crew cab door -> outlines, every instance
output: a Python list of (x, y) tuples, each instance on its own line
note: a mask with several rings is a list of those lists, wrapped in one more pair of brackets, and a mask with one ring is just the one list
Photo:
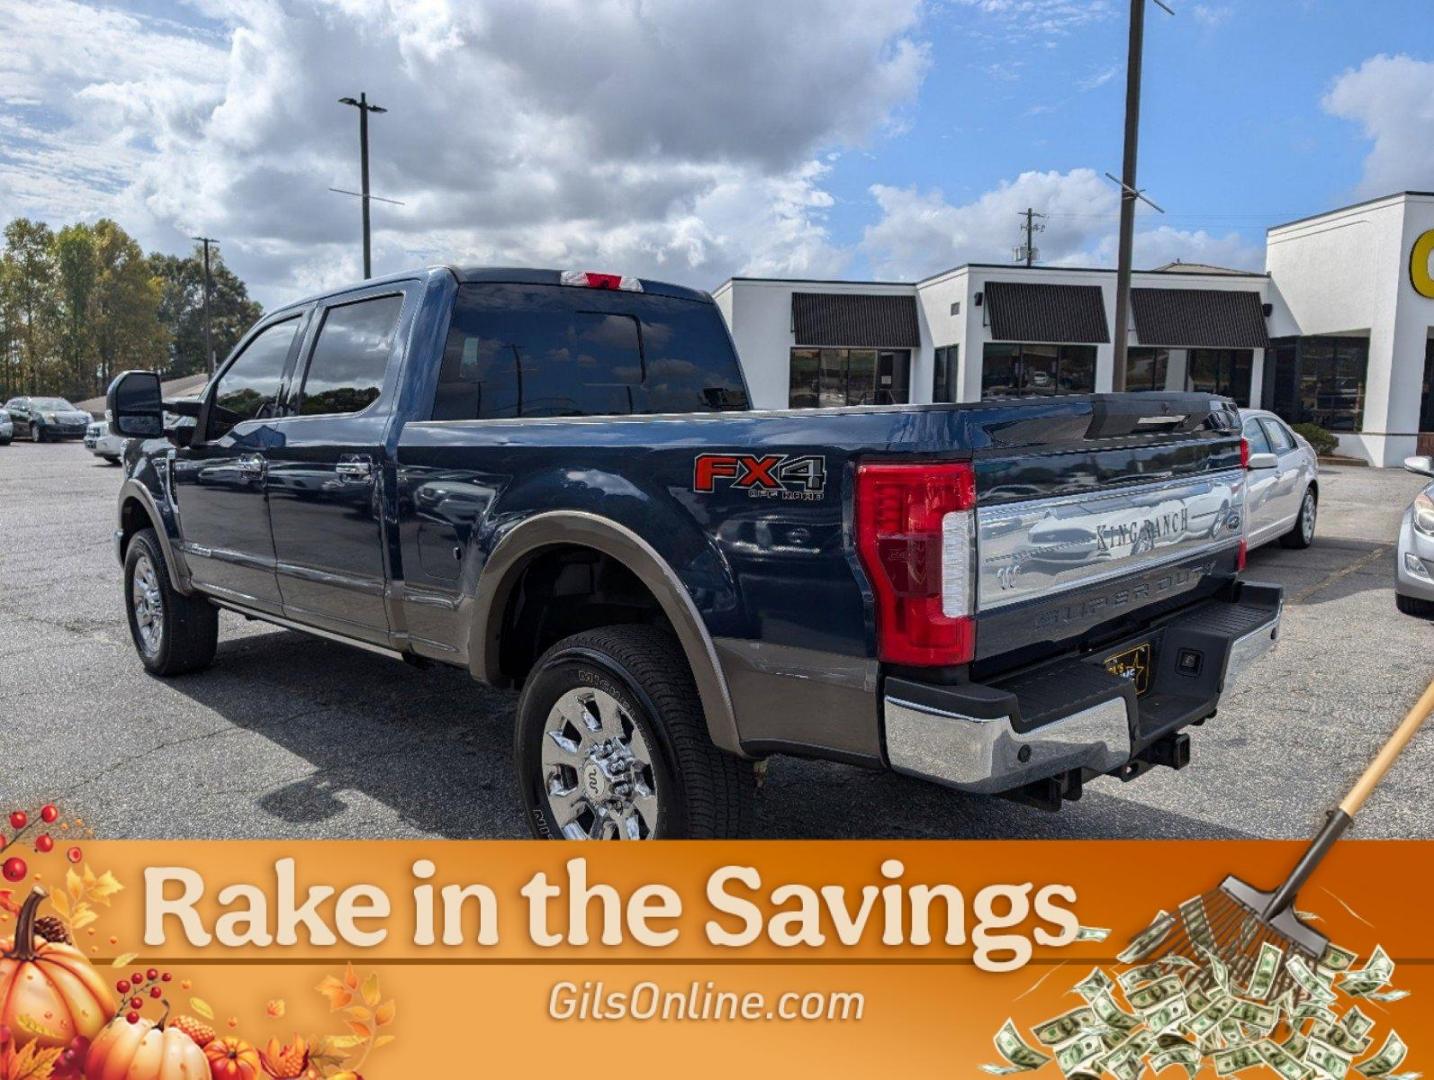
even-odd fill
[(190, 445), (173, 452), (172, 477), (183, 551), (194, 582), (205, 591), (240, 604), (276, 613), (281, 609), (265, 488), (266, 454), (284, 438), (278, 426), (285, 375), (297, 351), (303, 315), (296, 314), (260, 328), (220, 372), (206, 394)]
[(391, 284), (326, 300), (315, 312), (291, 385), (281, 441), (267, 452), (267, 491), (279, 589), (287, 618), (379, 644), (387, 644), (389, 629), (385, 600), (386, 569), (382, 506), (385, 438), (399, 359), (398, 330), (405, 299), (404, 287)]

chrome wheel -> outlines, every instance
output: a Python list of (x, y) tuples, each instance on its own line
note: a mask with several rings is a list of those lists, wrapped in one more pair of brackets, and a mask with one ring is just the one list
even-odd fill
[(42, 431), (40, 427), (37, 423), (32, 422), (30, 426), (30, 437), (32, 442), (37, 444), (43, 441)]
[(1315, 530), (1317, 507), (1316, 499), (1307, 491), (1302, 505), (1300, 523), (1302, 537), (1307, 544), (1313, 540)]
[(543, 788), (550, 811), (564, 837), (571, 839), (649, 839), (655, 832), (658, 820), (658, 794), (651, 752), (633, 717), (615, 697), (595, 687), (581, 687), (565, 692), (552, 707), (544, 725), (541, 754)]
[(164, 623), (163, 603), (157, 574), (148, 556), (142, 554), (136, 561), (133, 570), (131, 588), (131, 603), (140, 646), (146, 656), (154, 656), (161, 646)]

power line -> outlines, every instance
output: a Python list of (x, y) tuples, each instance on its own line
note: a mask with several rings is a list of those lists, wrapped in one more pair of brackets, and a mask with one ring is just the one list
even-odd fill
[(210, 259), (210, 248), (211, 244), (217, 247), (218, 240), (205, 236), (194, 236), (190, 238), (203, 244), (203, 269), (204, 273), (203, 316), (206, 368), (209, 376), (213, 376), (215, 368), (215, 359), (212, 345), (210, 311), (211, 276)]
[(1039, 256), (1039, 252), (1034, 242), (1034, 234), (1045, 230), (1044, 220), (1047, 216), (1043, 213), (1038, 213), (1029, 207), (1020, 215), (1024, 220), (1023, 230), (1025, 243), (1017, 245), (1015, 252), (1015, 262), (1024, 262), (1025, 267), (1031, 267)]
[(372, 277), (371, 266), (370, 213), (369, 164), (368, 113), (385, 113), (388, 109), (368, 102), (366, 94), (362, 91), (358, 99), (347, 97), (339, 99), (339, 103), (355, 107), (359, 113), (360, 155), (361, 161), (361, 191), (359, 195), (362, 208), (362, 238), (364, 279)]

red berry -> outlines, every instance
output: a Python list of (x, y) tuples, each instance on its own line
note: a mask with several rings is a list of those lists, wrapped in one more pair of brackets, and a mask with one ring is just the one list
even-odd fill
[(170, 982), (172, 979), (172, 974), (169, 972), (164, 972), (161, 978), (162, 982)]
[(41, 808), (40, 817), (46, 823), (53, 823), (59, 818), (58, 809), (52, 804), (47, 804)]
[(144, 981), (142, 973), (137, 971), (131, 977), (131, 983), (137, 987)]
[(152, 981), (157, 980), (159, 976), (159, 971), (155, 968), (151, 968), (147, 970), (146, 975), (147, 980)]
[(11, 857), (4, 862), (0, 870), (5, 879), (13, 883), (19, 882), (25, 878), (28, 872), (28, 866), (24, 860), (18, 857)]
[(116, 989), (119, 994), (124, 995), (128, 993), (130, 989), (130, 984), (128, 980), (124, 979), (120, 979), (116, 984)]
[(144, 1003), (143, 998), (138, 996), (131, 998), (129, 1004), (132, 1009), (139, 1009), (143, 1007)]
[(35, 839), (34, 846), (37, 852), (43, 853), (47, 853), (53, 850), (54, 844), (53, 838), (47, 834), (41, 834)]
[(68, 849), (66, 856), (69, 861), (76, 864), (80, 862), (83, 857), (81, 849), (77, 846)]
[(126, 1021), (131, 1024), (137, 1024), (140, 1018), (139, 1012), (131, 1011), (126, 1014)]
[(9, 820), (12, 828), (17, 831), (24, 829), (28, 823), (28, 816), (24, 810), (17, 810), (10, 813)]
[(151, 987), (150, 994), (151, 998), (158, 999), (162, 996), (162, 988), (158, 986)]

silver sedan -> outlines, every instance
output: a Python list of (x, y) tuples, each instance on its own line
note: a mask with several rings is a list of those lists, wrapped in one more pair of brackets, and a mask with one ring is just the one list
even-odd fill
[[(1402, 613), (1434, 619), (1434, 482), (1417, 495), (1403, 516), (1399, 537), (1396, 566), (1396, 605)], [(1406, 469), (1417, 474), (1434, 477), (1434, 457), (1420, 456), (1407, 458), (1403, 464)]]
[(1250, 462), (1246, 503), (1246, 536), (1248, 547), (1252, 549), (1274, 540), (1289, 548), (1308, 548), (1314, 539), (1319, 496), (1317, 455), (1311, 445), (1274, 413), (1262, 410), (1242, 409), (1243, 433), (1250, 446)]

